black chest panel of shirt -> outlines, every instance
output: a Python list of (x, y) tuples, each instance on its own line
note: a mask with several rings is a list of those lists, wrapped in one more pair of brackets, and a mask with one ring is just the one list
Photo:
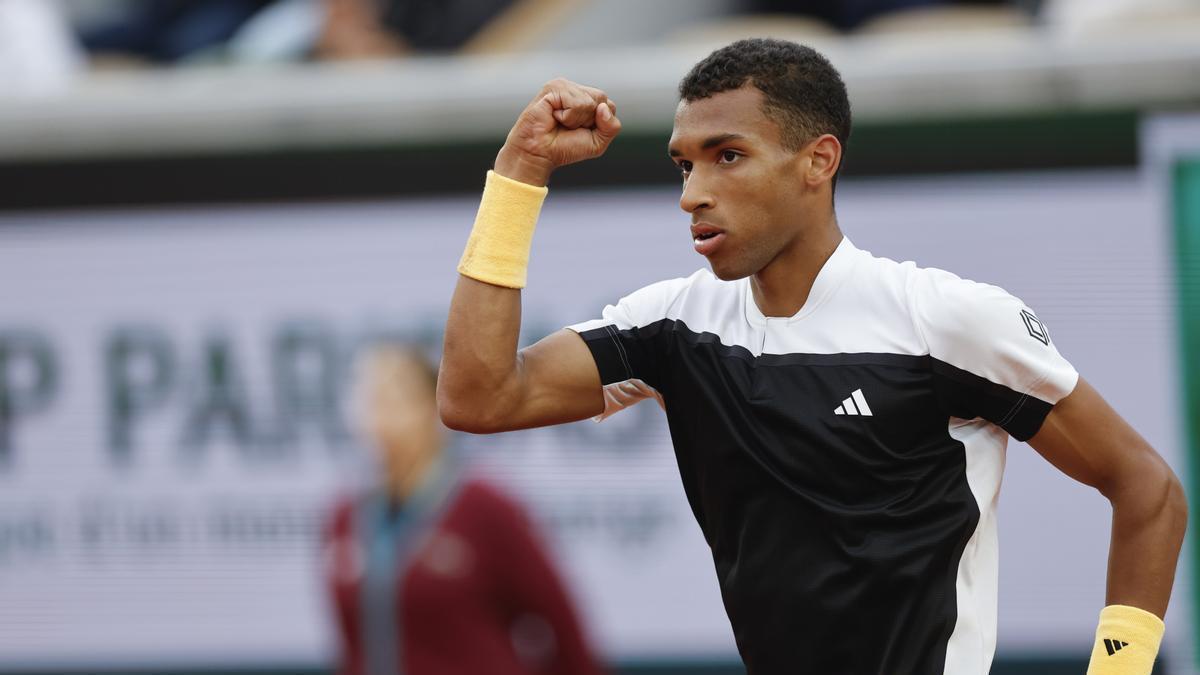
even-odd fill
[[(949, 434), (949, 416), (939, 399), (930, 357), (887, 354), (766, 354), (756, 357), (743, 347), (722, 345), (715, 335), (695, 332), (679, 321), (665, 320), (637, 329), (637, 340), (653, 341), (654, 364), (634, 365), (663, 396), (681, 476), (690, 505), (712, 550), (724, 603), (749, 672), (758, 675), (780, 673), (908, 674), (941, 673), (957, 616), (955, 584), (959, 559), (979, 520), (979, 510), (967, 481), (964, 447)], [(869, 403), (869, 411), (834, 412), (856, 389)]]

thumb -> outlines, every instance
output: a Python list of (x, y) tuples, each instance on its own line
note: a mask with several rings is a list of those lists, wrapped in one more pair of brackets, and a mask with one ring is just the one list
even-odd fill
[(617, 136), (621, 129), (621, 123), (616, 116), (610, 103), (606, 102), (597, 107), (595, 115), (596, 124), (592, 132), (592, 140), (597, 149), (603, 150)]

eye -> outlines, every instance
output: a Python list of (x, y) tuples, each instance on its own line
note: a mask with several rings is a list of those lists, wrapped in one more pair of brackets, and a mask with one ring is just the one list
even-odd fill
[(691, 172), (693, 165), (691, 161), (683, 160), (677, 163), (677, 167), (681, 173), (685, 176)]
[(720, 154), (720, 160), (724, 163), (732, 163), (737, 161), (742, 155), (734, 150), (723, 150)]

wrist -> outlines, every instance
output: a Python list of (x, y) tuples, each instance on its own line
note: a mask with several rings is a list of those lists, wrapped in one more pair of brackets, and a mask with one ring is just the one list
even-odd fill
[(1101, 613), (1087, 675), (1150, 675), (1160, 646), (1164, 630), (1163, 622), (1159, 617), (1147, 611), (1135, 607), (1122, 605), (1109, 605)]
[(495, 173), (506, 178), (538, 187), (543, 187), (547, 185), (554, 166), (547, 160), (530, 155), (507, 144), (498, 153), (494, 166)]
[(458, 268), (460, 273), (475, 280), (501, 287), (519, 289), (525, 287), (532, 239), (541, 207), (548, 190), (544, 187), (535, 186), (500, 175), (493, 171), (488, 173), (486, 185), (474, 226)]

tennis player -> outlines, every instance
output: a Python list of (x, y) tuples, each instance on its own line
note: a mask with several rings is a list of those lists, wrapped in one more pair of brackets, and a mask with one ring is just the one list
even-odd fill
[(872, 255), (855, 247), (841, 232), (834, 211), (834, 188), (852, 123), (847, 94), (838, 72), (817, 51), (785, 41), (738, 41), (709, 55), (683, 78), (668, 153), (684, 177), (680, 207), (691, 215), (690, 243), (712, 268), (636, 290), (590, 322), (568, 327), (519, 352), (520, 299), (534, 226), (554, 168), (601, 155), (621, 130), (614, 104), (603, 91), (560, 79), (547, 83), (516, 121), (489, 175), (448, 317), (439, 393), (440, 414), (450, 427), (482, 434), (607, 416), (644, 398), (657, 398), (665, 408), (686, 496), (712, 552), (722, 596), (741, 655), (751, 674), (981, 675), (989, 671), (995, 648), (998, 556), (996, 507), (1008, 436), (1028, 442), (1055, 467), (1100, 491), (1113, 505), (1106, 607), (1101, 611), (1089, 671), (1093, 675), (1148, 675), (1155, 661), (1187, 516), (1182, 485), (1162, 459), (1062, 357), (1034, 311), (1000, 288)]

